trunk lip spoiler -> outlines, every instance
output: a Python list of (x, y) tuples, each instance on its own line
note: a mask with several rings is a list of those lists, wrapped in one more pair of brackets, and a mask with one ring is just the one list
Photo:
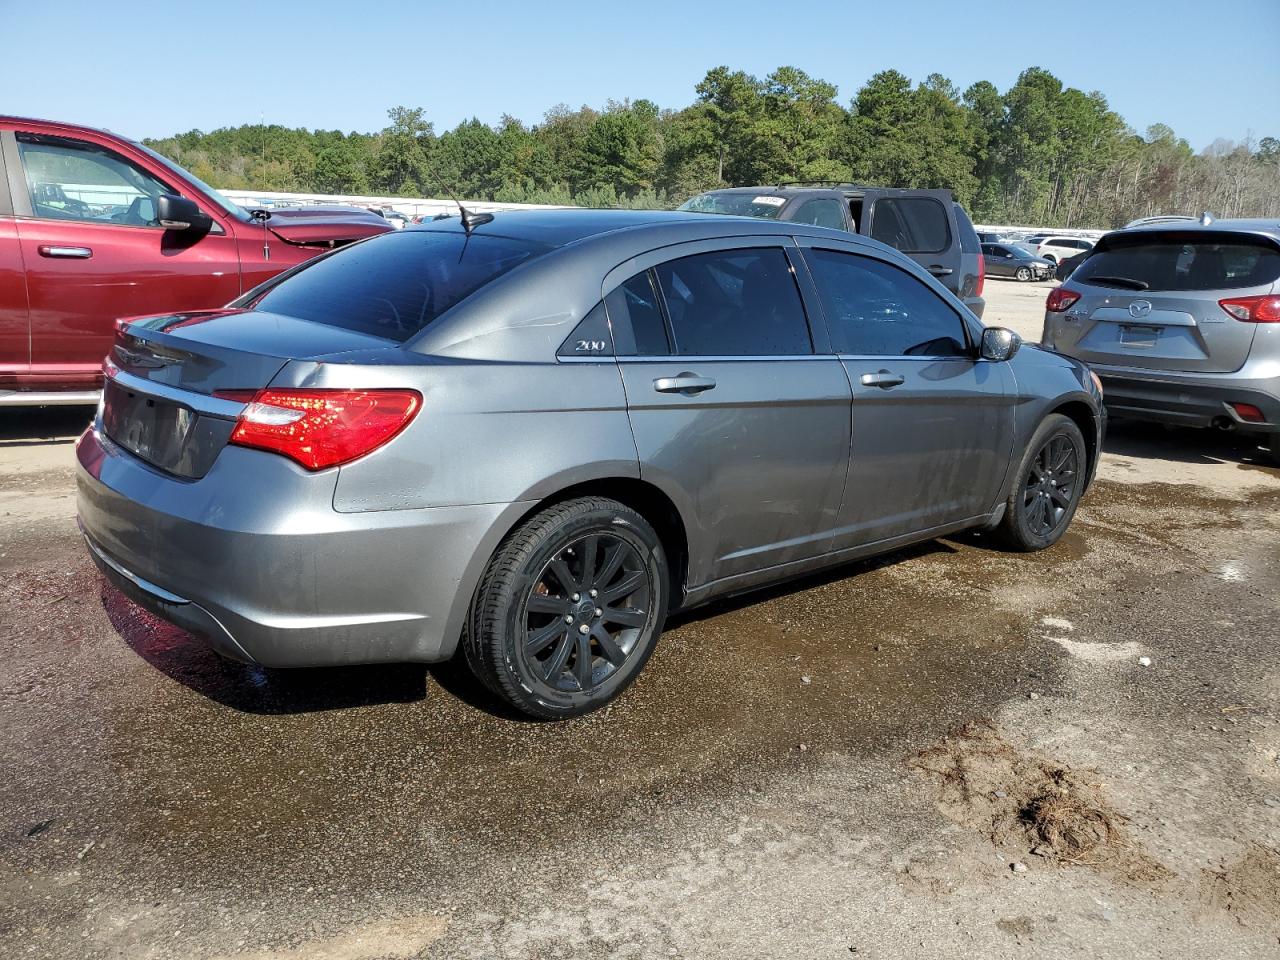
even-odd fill
[(237, 420), (245, 408), (246, 403), (196, 392), (147, 379), (118, 369), (107, 377), (107, 383), (113, 383), (129, 391), (156, 397), (191, 409), (200, 414), (231, 420)]

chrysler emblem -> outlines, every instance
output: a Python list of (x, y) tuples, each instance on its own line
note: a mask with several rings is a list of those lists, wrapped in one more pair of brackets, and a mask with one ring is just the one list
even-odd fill
[(1136, 319), (1141, 319), (1146, 317), (1151, 313), (1152, 305), (1148, 300), (1135, 300), (1129, 304), (1128, 309), (1130, 316)]

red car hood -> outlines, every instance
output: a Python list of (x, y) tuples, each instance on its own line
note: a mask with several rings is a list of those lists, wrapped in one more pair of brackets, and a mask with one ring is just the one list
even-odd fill
[(373, 213), (356, 208), (315, 207), (311, 208), (274, 209), (266, 223), (267, 228), (284, 242), (299, 245), (329, 246), (332, 241), (345, 242), (394, 231), (394, 227), (387, 221)]

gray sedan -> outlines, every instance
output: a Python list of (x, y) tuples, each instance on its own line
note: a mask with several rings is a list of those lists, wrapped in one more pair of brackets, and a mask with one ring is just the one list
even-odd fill
[(1044, 549), (1062, 537), (1094, 472), (1104, 424), (1099, 388), (1083, 363), (1021, 343), (1011, 331), (986, 327), (910, 258), (872, 240), (801, 224), (671, 213), (567, 210), (505, 213), (434, 222), (356, 244), (284, 273), (224, 310), (153, 317), (120, 325), (100, 412), (78, 445), (79, 517), (91, 554), (106, 577), (144, 607), (205, 638), (224, 655), (272, 667), (387, 661), (440, 661), (459, 651), (497, 695), (533, 716), (556, 718), (588, 712), (620, 693), (644, 667), (670, 611), (965, 529), (985, 529), (1016, 550)]
[(1051, 261), (1039, 257), (1016, 245), (983, 243), (982, 248), (985, 265), (985, 272), (989, 276), (1014, 278), (1022, 282), (1052, 278), (1054, 271), (1054, 265)]

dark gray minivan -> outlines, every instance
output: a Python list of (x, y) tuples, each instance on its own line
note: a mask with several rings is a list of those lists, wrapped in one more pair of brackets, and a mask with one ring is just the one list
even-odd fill
[(870, 187), (847, 183), (819, 182), (804, 184), (788, 184), (717, 189), (694, 196), (678, 209), (692, 212), (747, 216), (820, 226), (860, 234), (885, 243), (918, 262), (981, 318), (985, 304), (982, 294), (985, 269), (978, 236), (969, 217), (949, 190)]

